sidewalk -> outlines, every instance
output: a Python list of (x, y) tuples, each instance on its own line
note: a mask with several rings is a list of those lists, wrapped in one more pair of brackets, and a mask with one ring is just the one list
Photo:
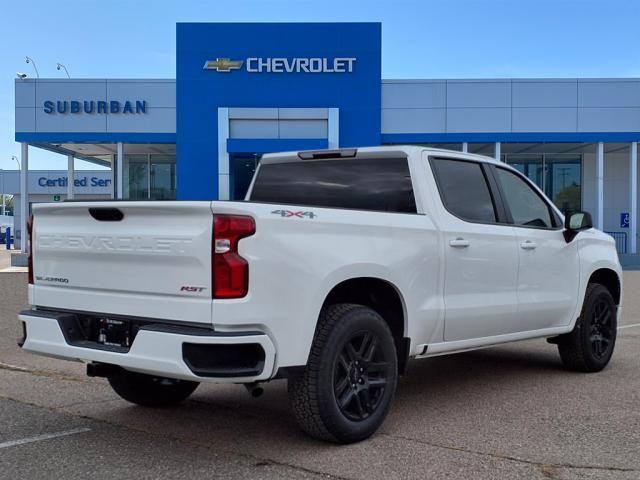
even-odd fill
[(3, 248), (0, 248), (0, 273), (19, 272), (26, 272), (28, 268), (24, 267), (11, 267), (11, 255), (14, 250), (7, 250)]

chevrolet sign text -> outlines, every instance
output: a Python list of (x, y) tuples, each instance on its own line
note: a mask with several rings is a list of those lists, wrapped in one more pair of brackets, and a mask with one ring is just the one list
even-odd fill
[(302, 72), (309, 73), (348, 73), (352, 72), (356, 58), (335, 58), (331, 60), (327, 58), (247, 58), (246, 65), (247, 71), (253, 73), (269, 72), (274, 73), (298, 73)]
[(252, 73), (352, 73), (357, 59), (354, 57), (344, 57), (328, 58), (318, 57), (310, 58), (260, 57), (250, 57), (245, 60), (232, 60), (229, 58), (221, 58), (206, 61), (203, 68), (209, 70), (215, 70), (219, 72), (228, 72), (241, 69), (243, 65), (247, 72)]

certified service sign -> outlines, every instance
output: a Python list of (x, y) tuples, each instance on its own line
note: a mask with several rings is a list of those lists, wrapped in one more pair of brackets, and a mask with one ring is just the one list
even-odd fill
[(309, 58), (297, 57), (293, 58), (279, 57), (250, 57), (243, 60), (232, 60), (229, 58), (218, 58), (206, 61), (203, 68), (207, 70), (214, 70), (220, 72), (228, 72), (241, 69), (244, 65), (247, 72), (254, 73), (352, 73), (357, 59), (354, 57), (337, 57), (333, 58), (319, 57)]

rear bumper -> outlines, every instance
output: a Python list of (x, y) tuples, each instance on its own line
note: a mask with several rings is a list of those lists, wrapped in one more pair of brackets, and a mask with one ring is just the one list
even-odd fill
[[(163, 324), (153, 324), (141, 327), (127, 352), (98, 346), (85, 342), (83, 346), (75, 344), (66, 338), (61, 327), (63, 319), (69, 317), (68, 313), (33, 311), (23, 311), (18, 315), (25, 327), (25, 338), (21, 339), (22, 349), (38, 354), (71, 360), (106, 363), (119, 366), (132, 371), (171, 378), (206, 382), (229, 383), (248, 383), (270, 379), (274, 373), (276, 351), (273, 343), (267, 335), (261, 332), (218, 332), (211, 330)], [(224, 365), (225, 359), (235, 362), (247, 351), (252, 352), (262, 352), (260, 361), (250, 366)], [(215, 366), (207, 364), (209, 358), (208, 349), (212, 352), (222, 352)]]

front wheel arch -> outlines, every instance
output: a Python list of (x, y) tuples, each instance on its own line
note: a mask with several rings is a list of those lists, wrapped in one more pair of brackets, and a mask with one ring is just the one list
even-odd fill
[(607, 268), (601, 268), (594, 271), (589, 278), (588, 284), (599, 284), (608, 289), (614, 299), (616, 305), (620, 305), (621, 299), (621, 282), (619, 276), (614, 270)]

